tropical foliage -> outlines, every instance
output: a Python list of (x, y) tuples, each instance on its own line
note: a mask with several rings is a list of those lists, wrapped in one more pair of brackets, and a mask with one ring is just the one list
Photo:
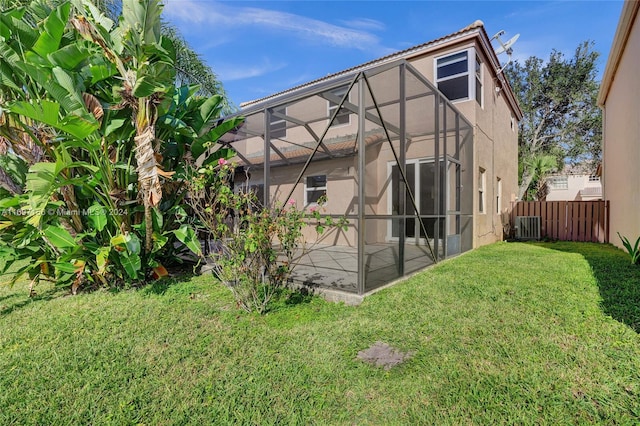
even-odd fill
[(514, 90), (524, 114), (519, 126), (519, 162), (520, 170), (518, 199), (531, 199), (526, 196), (536, 194), (535, 183), (542, 177), (535, 168), (541, 158), (552, 156), (555, 160), (557, 168), (561, 170), (564, 165), (587, 165), (587, 173), (594, 172), (601, 157), (601, 113), (596, 102), (599, 85), (596, 80), (596, 64), (599, 54), (593, 50), (593, 42), (585, 42), (578, 46), (572, 58), (567, 58), (560, 52), (553, 49), (548, 60), (532, 56), (523, 63), (515, 62), (507, 67), (505, 71)]
[(617, 234), (621, 240), (623, 245), (631, 258), (631, 264), (640, 264), (640, 237), (634, 242), (636, 243), (632, 245), (631, 241), (626, 237), (622, 236), (619, 232)]
[(0, 253), (2, 270), (19, 261), (14, 280), (27, 273), (35, 285), (42, 278), (52, 279), (75, 290), (82, 285), (117, 285), (143, 282), (149, 278), (166, 275), (165, 261), (176, 258), (177, 241), (199, 255), (200, 247), (193, 231), (185, 221), (187, 215), (184, 208), (184, 165), (198, 157), (227, 130), (241, 123), (240, 117), (220, 124), (220, 112), (226, 105), (222, 96), (198, 97), (198, 86), (175, 87), (175, 49), (170, 39), (162, 36), (160, 22), (161, 6), (158, 1), (125, 0), (117, 25), (89, 0), (76, 0), (52, 6), (39, 2), (0, 11), (0, 192)]
[(546, 184), (546, 178), (551, 173), (557, 171), (558, 167), (558, 162), (555, 156), (547, 154), (538, 154), (525, 159), (518, 165), (521, 172), (525, 167), (532, 175), (531, 181), (523, 199), (528, 200), (536, 200), (543, 199), (547, 196), (548, 188)]
[[(162, 36), (169, 39), (174, 47), (176, 54), (174, 65), (175, 69), (176, 85), (198, 85), (198, 94), (204, 96), (221, 95), (224, 113), (230, 113), (235, 111), (235, 107), (229, 102), (222, 84), (212, 69), (204, 60), (188, 43), (177, 28), (162, 19), (160, 29)], [(123, 0), (92, 0), (93, 4), (103, 13), (113, 21), (117, 21), (122, 11)], [(0, 10), (4, 10), (12, 7), (27, 6), (34, 0), (0, 0)], [(37, 0), (53, 7), (64, 2), (64, 0)]]

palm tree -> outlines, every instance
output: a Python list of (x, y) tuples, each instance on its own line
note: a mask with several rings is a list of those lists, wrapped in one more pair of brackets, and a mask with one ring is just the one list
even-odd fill
[(178, 86), (198, 84), (200, 88), (197, 94), (208, 97), (218, 95), (222, 96), (222, 111), (225, 115), (234, 111), (235, 107), (230, 102), (225, 91), (223, 86), (210, 66), (205, 63), (201, 56), (191, 48), (177, 28), (164, 20), (161, 27), (162, 35), (171, 40), (175, 48), (176, 54), (175, 64), (176, 72), (176, 85)]
[(544, 192), (545, 190), (546, 177), (551, 173), (557, 170), (558, 162), (557, 158), (553, 155), (541, 154), (532, 156), (524, 162), (525, 167), (532, 172), (532, 177), (529, 185), (524, 194), (524, 198), (531, 200), (532, 199), (539, 199), (545, 196)]

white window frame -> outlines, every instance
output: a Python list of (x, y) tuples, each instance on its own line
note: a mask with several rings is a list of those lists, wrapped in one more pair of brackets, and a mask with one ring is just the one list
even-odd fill
[(594, 175), (589, 175), (588, 180), (590, 182), (599, 182), (601, 181), (600, 176)]
[(486, 169), (482, 168), (479, 168), (478, 191), (478, 208), (480, 214), (486, 214)]
[[(271, 115), (271, 119), (269, 124), (270, 128), (270, 135), (271, 139), (286, 139), (287, 133), (286, 120), (275, 116)], [(284, 130), (284, 135), (280, 136), (274, 137), (273, 132), (274, 132), (273, 125), (283, 123), (285, 125), (284, 129), (277, 129), (274, 131), (279, 131)], [(272, 114), (277, 110), (282, 108), (281, 106), (274, 108)], [(284, 115), (287, 115), (287, 108), (285, 105), (284, 110)]]
[[(416, 172), (414, 184), (414, 190), (416, 198), (416, 203), (420, 206), (419, 194), (421, 193), (420, 178), (418, 170), (421, 164), (435, 163), (435, 157), (422, 157), (420, 158), (409, 159), (405, 161), (405, 165), (413, 164), (416, 168)], [(399, 237), (394, 237), (392, 229), (392, 221), (388, 220), (387, 223), (387, 231), (386, 242), (395, 242), (399, 241)], [(389, 190), (387, 193), (387, 214), (393, 215), (392, 207), (393, 201), (393, 191)], [(391, 184), (392, 170), (393, 166), (399, 166), (395, 161), (387, 161), (387, 178), (390, 186)], [(417, 244), (426, 244), (426, 239), (419, 236), (419, 232), (416, 237), (410, 238), (407, 237), (406, 241), (409, 242), (412, 240)], [(445, 211), (448, 211), (448, 206), (445, 206)]]
[[(328, 176), (325, 174), (318, 174), (316, 175), (309, 175), (304, 177), (304, 206), (316, 206), (319, 204), (315, 202), (308, 202), (308, 191), (319, 191), (324, 190), (326, 198), (328, 194)], [(318, 176), (325, 176), (325, 186), (315, 187), (308, 187), (307, 179), (311, 177), (315, 177)]]
[[(330, 127), (333, 128), (351, 125), (351, 113), (345, 108), (343, 108), (344, 112), (339, 112), (336, 118), (336, 121), (342, 114), (347, 115), (348, 119), (346, 123), (338, 123), (334, 122)], [(330, 121), (334, 112), (337, 108), (339, 104), (335, 103), (330, 100), (327, 100), (327, 116)], [(345, 92), (349, 89), (347, 86), (343, 86), (330, 91), (328, 92), (342, 99), (344, 97), (344, 93), (335, 93), (338, 92)], [(351, 92), (350, 91), (347, 98), (347, 102), (350, 102)]]
[(477, 94), (477, 86), (479, 80), (480, 90), (480, 99), (476, 99), (476, 100), (481, 108), (484, 109), (484, 69), (483, 62), (480, 57), (474, 50), (474, 88), (474, 98)]
[[(472, 100), (476, 100), (476, 74), (475, 69), (476, 61), (478, 60), (480, 64), (481, 83), (483, 83), (484, 75), (484, 69), (483, 62), (473, 46), (470, 48), (447, 53), (439, 56), (434, 57), (433, 65), (435, 85), (438, 87), (438, 82), (445, 81), (465, 75), (467, 76), (468, 94), (466, 98), (461, 98), (453, 100), (449, 100), (453, 103), (462, 102)], [(459, 73), (454, 75), (441, 78), (438, 78), (438, 61), (463, 52), (467, 52), (467, 71), (463, 73)], [(484, 109), (484, 95), (485, 89), (483, 84), (481, 94), (480, 106)]]

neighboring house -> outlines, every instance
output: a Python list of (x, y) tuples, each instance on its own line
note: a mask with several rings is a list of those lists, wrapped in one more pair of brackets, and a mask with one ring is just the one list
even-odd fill
[[(300, 206), (315, 208), (320, 197), (328, 197), (322, 213), (348, 217), (351, 226), (345, 231), (337, 231), (323, 236), (320, 242), (334, 250), (308, 263), (325, 264), (325, 271), (306, 274), (303, 280), (316, 282), (337, 264), (341, 264), (339, 273), (329, 280), (331, 285), (360, 294), (442, 259), (503, 238), (503, 218), (517, 192), (517, 155), (518, 123), (522, 116), (513, 92), (500, 70), (501, 66), (481, 21), (446, 36), (264, 98), (244, 103), (239, 114), (247, 118), (242, 127), (224, 136), (221, 141), (234, 148), (243, 171), (236, 176), (236, 185), (252, 188), (264, 204), (286, 204), (291, 197)], [(352, 254), (356, 267), (352, 267), (353, 276), (345, 275), (347, 258)], [(308, 232), (308, 241), (315, 237)]]
[(597, 102), (603, 110), (603, 160), (602, 164), (603, 198), (610, 201), (610, 226), (613, 244), (623, 247), (616, 235), (616, 231), (633, 241), (640, 236), (640, 81), (637, 74), (640, 69), (640, 20), (639, 15), (640, 1), (624, 1), (621, 15), (603, 77)]
[(600, 180), (600, 176), (589, 174), (560, 174), (549, 176), (546, 181), (546, 196), (543, 201), (593, 201), (602, 199), (602, 188)]

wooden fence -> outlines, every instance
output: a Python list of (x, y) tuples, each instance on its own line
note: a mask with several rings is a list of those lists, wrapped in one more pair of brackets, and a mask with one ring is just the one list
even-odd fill
[(512, 230), (514, 227), (516, 216), (540, 216), (541, 238), (546, 238), (564, 241), (580, 241), (609, 243), (609, 201), (600, 201), (552, 201), (520, 202), (512, 203), (510, 222)]

